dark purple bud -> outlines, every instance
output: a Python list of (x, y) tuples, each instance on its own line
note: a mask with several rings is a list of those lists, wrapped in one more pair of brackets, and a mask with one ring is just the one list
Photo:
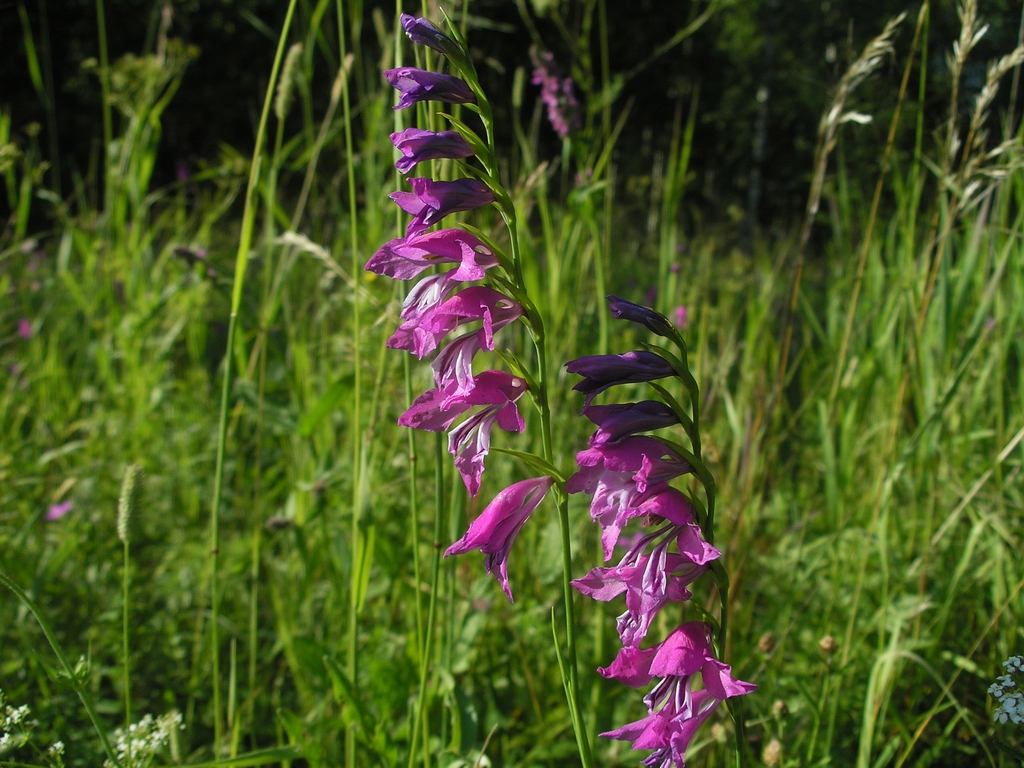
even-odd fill
[(400, 20), (404, 30), (413, 43), (427, 46), (450, 58), (458, 60), (464, 58), (464, 54), (459, 46), (454, 40), (443, 33), (425, 18), (414, 17), (409, 14), (402, 14)]
[(641, 432), (663, 428), (679, 423), (678, 418), (670, 407), (658, 401), (650, 400), (637, 403), (614, 405), (587, 405), (582, 413), (600, 428), (588, 442), (593, 447), (616, 443), (626, 437)]
[(651, 308), (632, 303), (614, 295), (606, 296), (611, 314), (618, 319), (623, 319), (643, 325), (656, 334), (660, 336), (671, 338), (676, 335), (673, 327), (665, 317)]
[(410, 128), (403, 131), (391, 134), (391, 140), (394, 145), (403, 155), (395, 164), (397, 169), (403, 174), (407, 173), (418, 163), (430, 160), (446, 158), (464, 158), (472, 155), (473, 151), (460, 134), (454, 131), (435, 132), (414, 128)]
[(586, 403), (588, 406), (593, 397), (611, 387), (620, 384), (651, 381), (675, 375), (675, 372), (670, 363), (659, 355), (646, 351), (634, 351), (619, 355), (602, 355), (581, 357), (566, 364), (567, 371), (585, 377), (572, 389), (585, 393), (587, 397)]
[(456, 104), (475, 102), (476, 98), (469, 86), (460, 78), (415, 68), (404, 67), (385, 71), (384, 74), (390, 85), (401, 93), (401, 98), (395, 109), (405, 108), (422, 101), (438, 101)]

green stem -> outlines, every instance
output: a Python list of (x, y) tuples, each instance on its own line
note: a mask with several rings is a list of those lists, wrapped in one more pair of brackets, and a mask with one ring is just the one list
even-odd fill
[(0, 571), (0, 582), (7, 586), (23, 603), (34, 616), (48, 641), (64, 671), (83, 704), (105, 751), (110, 761), (116, 766), (120, 765), (113, 751), (103, 728), (100, 723), (98, 715), (83, 686), (75, 670), (70, 664), (65, 654), (59, 645), (49, 624), (39, 609), (26, 593), (4, 574)]
[(211, 529), (210, 533), (211, 559), (211, 640), (215, 744), (215, 750), (219, 749), (222, 737), (219, 648), (219, 519), (222, 491), (235, 333), (246, 269), (255, 223), (255, 194), (258, 184), (262, 153), (268, 119), (287, 38), (297, 1), (289, 0), (287, 11), (267, 89), (253, 153), (245, 198), (239, 245), (236, 255), (231, 307), (224, 359), (224, 369), (219, 416), (213, 499), (211, 506)]
[[(348, 673), (354, 689), (358, 692), (358, 629), (359, 591), (355, 582), (355, 563), (362, 563), (362, 545), (360, 529), (362, 508), (361, 465), (362, 459), (361, 402), (361, 332), (359, 300), (361, 265), (358, 244), (358, 223), (354, 152), (351, 125), (352, 120), (349, 81), (347, 77), (342, 80), (342, 103), (343, 107), (347, 182), (349, 202), (349, 227), (352, 264), (351, 273), (353, 282), (352, 317), (354, 382), (353, 387), (352, 426), (352, 457), (353, 477), (351, 545), (353, 568), (353, 579), (350, 590), (347, 654)], [(342, 62), (346, 60), (345, 22), (343, 0), (336, 0), (338, 20), (340, 56)], [(346, 766), (355, 768), (355, 755), (354, 724), (349, 727), (349, 736), (346, 741)], [(356, 31), (353, 27), (352, 33), (355, 40)]]
[(127, 538), (123, 543), (123, 653), (124, 677), (125, 717), (126, 729), (131, 725), (130, 665), (129, 644), (129, 602), (130, 558), (129, 545)]
[[(420, 661), (419, 689), (412, 718), (410, 722), (411, 735), (408, 767), (415, 765), (418, 736), (420, 731), (420, 722), (425, 713), (427, 679), (432, 655), (441, 557), (444, 514), (444, 470), (445, 451), (442, 432), (436, 432), (435, 437), (435, 515), (433, 535), (433, 548), (431, 568), (431, 588), (423, 655)], [(429, 768), (430, 760), (428, 745), (425, 739), (424, 748), (424, 767)]]

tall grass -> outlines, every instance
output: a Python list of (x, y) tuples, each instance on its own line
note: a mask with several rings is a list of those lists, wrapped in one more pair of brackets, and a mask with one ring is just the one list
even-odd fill
[[(358, 0), (296, 5), (294, 21), (280, 33), (279, 61), (295, 42), (296, 107), (270, 118), (274, 78), (252, 160), (232, 150), (187, 180), (159, 190), (151, 185), (161, 122), (192, 54), (180, 44), (99, 68), (115, 107), (102, 168), (62, 199), (45, 178), (39, 136), (16, 135), (17, 115), (0, 115), (0, 168), (12, 218), (0, 237), (0, 359), (0, 572), (31, 602), (0, 601), (0, 686), (9, 700), (33, 703), (39, 752), (26, 748), (9, 759), (40, 764), (46, 744), (63, 739), (69, 764), (94, 765), (102, 749), (89, 717), (109, 734), (129, 701), (133, 716), (181, 710), (180, 762), (202, 764), (274, 748), (239, 764), (360, 765), (572, 765), (576, 748), (548, 629), (561, 578), (558, 520), (535, 516), (519, 539), (509, 565), (518, 601), (510, 607), (471, 556), (441, 569), (436, 557), (481, 509), (458, 492), (427, 442), (404, 436), (394, 422), (429, 374), (384, 348), (401, 296), (359, 269), (393, 228), (392, 99), (377, 75), (404, 50), (388, 14), (365, 18)], [(953, 51), (952, 41), (929, 38), (926, 3), (895, 45), (902, 86), (887, 96), (918, 137), (913, 154), (890, 141), (878, 148), (880, 178), (845, 166), (844, 146), (870, 141), (856, 123), (836, 124), (825, 138), (818, 191), (805, 236), (755, 234), (748, 249), (723, 228), (686, 229), (688, 158), (702, 105), (695, 91), (680, 101), (673, 135), (658, 166), (650, 221), (630, 218), (640, 199), (619, 169), (627, 104), (600, 97), (615, 73), (592, 74), (592, 133), (569, 142), (559, 158), (542, 156), (537, 136), (545, 128), (528, 85), (516, 99), (513, 147), (503, 148), (520, 225), (525, 279), (550, 334), (554, 463), (564, 468), (588, 437), (559, 362), (577, 355), (631, 349), (629, 331), (605, 324), (602, 294), (611, 289), (637, 301), (655, 284), (661, 309), (688, 308), (686, 334), (704, 400), (705, 456), (715, 472), (731, 583), (728, 656), (737, 674), (761, 686), (746, 704), (748, 738), (757, 752), (778, 738), (782, 765), (1009, 765), (992, 740), (1015, 738), (992, 724), (986, 690), (1004, 658), (1021, 647), (1024, 300), (1024, 179), (1017, 136), (1002, 136), (984, 90), (961, 118), (956, 95), (941, 125), (924, 122), (925, 51)], [(637, 701), (591, 672), (608, 661), (611, 612), (587, 604), (577, 638), (590, 732), (610, 729), (639, 714)], [(148, 493), (123, 544), (115, 533), (120, 474), (129, 460), (145, 469)], [(599, 549), (584, 506), (572, 499), (569, 531), (577, 574), (592, 566)], [(723, 718), (693, 747), (693, 764), (721, 765), (729, 750)], [(516, 478), (514, 467), (492, 453), (481, 499)], [(637, 755), (604, 740), (595, 746), (599, 765), (633, 765)], [(982, 23), (967, 3), (954, 72)], [(64, 672), (82, 658), (69, 687), (39, 632), (52, 636)], [(1020, 55), (992, 68), (986, 88), (1008, 78)], [(54, 222), (46, 232), (28, 232), (40, 207)], [(495, 444), (519, 450), (540, 438), (530, 433)], [(72, 510), (47, 522), (49, 506), (71, 500)], [(497, 224), (482, 214), (471, 222), (497, 237)], [(325, 114), (315, 114), (315, 91), (331, 95)], [(886, 104), (845, 106), (880, 116)]]

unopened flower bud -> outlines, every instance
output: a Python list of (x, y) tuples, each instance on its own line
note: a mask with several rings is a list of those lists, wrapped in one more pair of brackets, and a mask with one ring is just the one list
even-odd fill
[(765, 746), (762, 752), (762, 761), (769, 768), (774, 768), (781, 764), (781, 742), (776, 738), (772, 738)]
[(818, 645), (819, 651), (825, 656), (829, 658), (834, 655), (838, 647), (836, 640), (832, 635), (826, 635), (820, 639)]

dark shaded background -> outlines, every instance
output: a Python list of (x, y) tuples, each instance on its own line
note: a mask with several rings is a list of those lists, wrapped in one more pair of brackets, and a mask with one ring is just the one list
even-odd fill
[[(768, 92), (758, 221), (784, 225), (800, 215), (806, 193), (819, 118), (832, 88), (851, 58), (901, 10), (909, 13), (897, 43), (897, 58), (857, 92), (856, 108), (876, 115), (873, 125), (848, 129), (843, 151), (850, 168), (873, 180), (919, 6), (875, 0), (733, 0), (693, 37), (628, 82), (614, 110), (633, 99), (633, 108), (616, 157), (621, 176), (649, 174), (654, 154), (667, 149), (677, 99), (688, 105), (693, 87), (700, 87), (699, 116), (691, 165), (695, 173), (686, 200), (707, 220), (735, 218), (748, 203), (748, 186), (756, 164), (753, 149), (760, 87)], [(200, 160), (215, 158), (222, 141), (249, 154), (276, 42), (267, 32), (280, 29), (286, 4), (278, 0), (174, 0), (171, 34), (200, 49), (165, 117), (161, 159), (154, 182), (170, 181), (181, 163), (194, 168)], [(59, 149), (65, 178), (76, 167), (84, 176), (102, 135), (98, 78), (82, 69), (82, 61), (98, 55), (95, 4), (89, 0), (0, 0), (0, 107), (13, 115), (15, 132), (34, 121), (46, 127), (45, 112), (28, 76), (19, 4), (25, 9), (41, 59), (49, 55), (56, 98)], [(502, 127), (516, 67), (529, 65), (530, 37), (513, 0), (474, 0), (470, 9), (474, 21), (470, 39)], [(700, 10), (684, 0), (608, 0), (611, 71), (627, 72)], [(973, 54), (962, 89), (961, 108), (966, 112), (984, 81), (986, 61), (1010, 51), (1016, 42), (1021, 8), (1007, 0), (981, 1), (980, 12), (991, 30)], [(152, 50), (162, 8), (161, 0), (106, 0), (110, 58)], [(960, 28), (952, 2), (934, 4), (929, 37), (927, 127), (941, 126), (948, 107), (948, 77), (945, 58)], [(572, 52), (549, 13), (535, 18), (539, 33), (567, 71), (574, 64)], [(366, 2), (362, 38), (374, 61), (379, 53), (371, 13), (378, 6), (389, 20), (393, 2)], [(324, 55), (318, 56), (314, 100), (325, 105), (331, 76)], [(564, 0), (559, 6), (565, 29), (579, 29), (581, 4)], [(914, 101), (899, 142), (904, 152), (912, 146), (917, 74), (909, 97)], [(541, 135), (544, 152), (559, 154), (559, 140), (545, 123)], [(527, 85), (527, 110), (536, 101), (538, 87)], [(1004, 106), (1010, 90), (1009, 77), (999, 96)], [(313, 5), (305, 1), (298, 12), (308, 17)], [(835, 61), (825, 61), (828, 47), (834, 46)], [(49, 147), (45, 129), (39, 144)], [(596, 24), (591, 45), (597, 48)]]

